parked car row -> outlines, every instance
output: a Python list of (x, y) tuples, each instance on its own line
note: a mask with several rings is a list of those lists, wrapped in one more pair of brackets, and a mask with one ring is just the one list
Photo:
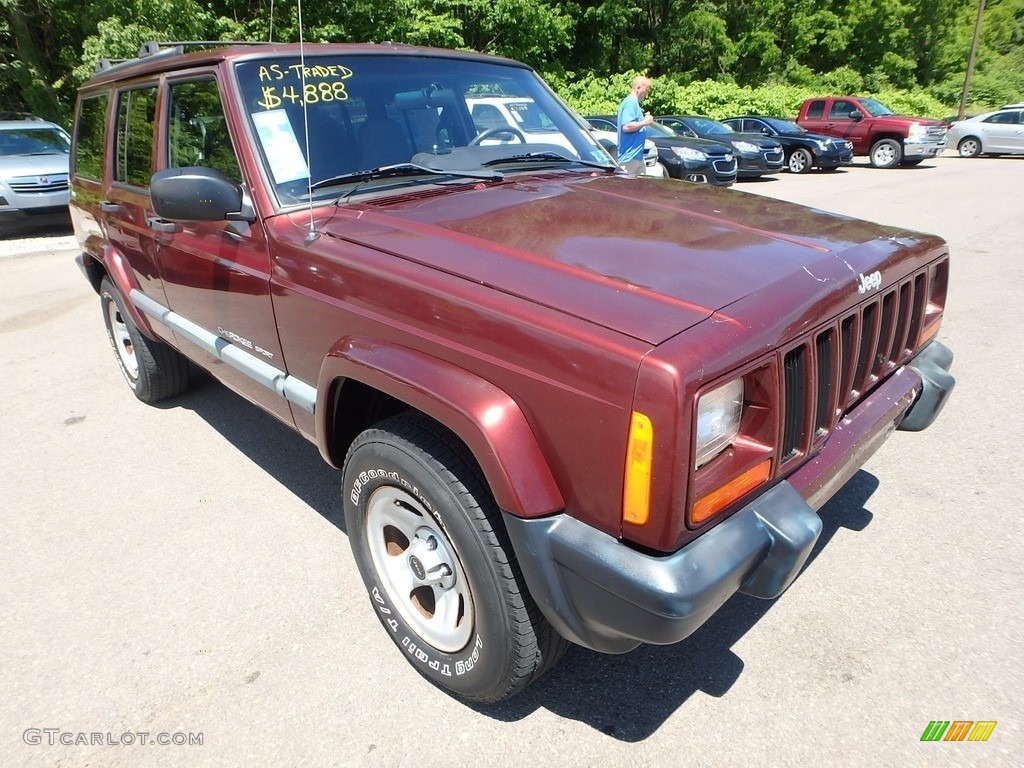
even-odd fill
[[(792, 122), (772, 117), (749, 115), (716, 121), (706, 117), (689, 115), (670, 115), (655, 118), (655, 123), (648, 127), (648, 137), (657, 147), (660, 162), (664, 165), (669, 177), (726, 187), (739, 179), (753, 179), (786, 169), (794, 173), (804, 173), (816, 168), (829, 171), (852, 162), (853, 153), (850, 141), (811, 133)], [(606, 131), (616, 131), (616, 120), (614, 116), (601, 115), (584, 118), (595, 128)]]

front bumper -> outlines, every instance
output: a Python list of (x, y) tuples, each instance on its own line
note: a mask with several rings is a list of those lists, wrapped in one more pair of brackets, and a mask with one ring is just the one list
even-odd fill
[(903, 151), (904, 157), (934, 157), (942, 153), (946, 147), (946, 143), (926, 142), (913, 142), (905, 141), (903, 147)]
[(742, 155), (737, 151), (738, 165), (737, 172), (738, 178), (756, 178), (768, 174), (772, 174), (780, 172), (784, 166), (784, 153), (779, 152), (777, 158), (768, 158), (763, 152), (755, 155)]
[(37, 218), (69, 218), (68, 208), (69, 196), (67, 174), (55, 174), (51, 176), (35, 177), (20, 177), (0, 181), (0, 221), (22, 221)]
[(922, 429), (935, 419), (956, 382), (947, 372), (953, 353), (935, 341), (906, 366), (893, 374), (839, 424), (820, 453), (790, 476), (676, 552), (661, 556), (644, 553), (567, 515), (526, 520), (505, 514), (505, 522), (531, 593), (555, 629), (570, 641), (603, 653), (625, 653), (641, 643), (668, 644), (682, 640), (696, 630), (736, 592), (768, 599), (779, 596), (799, 574), (821, 531), (822, 521), (815, 512), (852, 476), (896, 428)]
[(831, 151), (818, 153), (818, 163), (821, 168), (835, 168), (852, 164), (854, 156), (852, 148), (843, 152), (839, 152)]
[(683, 161), (675, 160), (667, 162), (663, 161), (669, 171), (669, 175), (674, 178), (717, 186), (731, 186), (737, 179), (736, 161), (722, 159), (706, 161)]

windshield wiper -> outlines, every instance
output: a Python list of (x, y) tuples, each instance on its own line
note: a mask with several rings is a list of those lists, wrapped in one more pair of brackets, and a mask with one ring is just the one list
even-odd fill
[(356, 171), (338, 175), (321, 180), (310, 186), (313, 191), (324, 187), (342, 184), (352, 181), (363, 182), (376, 179), (409, 176), (431, 175), (451, 177), (493, 180), (499, 180), (503, 178), (503, 174), (498, 171), (470, 171), (440, 170), (413, 163), (403, 163)]
[(484, 162), (482, 167), (489, 167), (502, 164), (528, 162), (547, 162), (556, 161), (573, 164), (577, 164), (604, 170), (617, 170), (616, 166), (600, 163), (579, 158), (571, 158), (555, 152), (545, 151), (540, 151), (511, 155)]

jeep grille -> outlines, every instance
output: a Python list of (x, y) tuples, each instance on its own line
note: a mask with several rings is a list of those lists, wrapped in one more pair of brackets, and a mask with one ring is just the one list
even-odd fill
[[(859, 402), (886, 376), (911, 359), (916, 350), (930, 294), (929, 273), (927, 268), (912, 275), (807, 336), (782, 352), (783, 389), (782, 438), (779, 455), (782, 468), (819, 448), (840, 418)], [(943, 275), (949, 262), (940, 264)]]

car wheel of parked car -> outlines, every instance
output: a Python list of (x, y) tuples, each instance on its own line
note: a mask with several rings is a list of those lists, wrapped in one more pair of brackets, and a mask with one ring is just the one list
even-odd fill
[(962, 138), (958, 145), (958, 152), (961, 157), (968, 158), (973, 158), (979, 156), (982, 150), (982, 146), (980, 140), (972, 136)]
[(789, 171), (796, 174), (809, 172), (813, 167), (813, 157), (808, 150), (801, 148), (796, 148), (790, 155), (788, 161), (788, 167)]
[(101, 306), (108, 337), (124, 377), (138, 399), (147, 403), (154, 403), (184, 392), (189, 386), (189, 366), (187, 360), (175, 350), (162, 342), (150, 340), (140, 332), (125, 309), (120, 296), (109, 278), (103, 277), (100, 288)]
[(496, 504), (473, 457), (457, 438), (438, 424), (415, 413), (394, 416), (363, 432), (350, 447), (344, 466), (344, 512), (350, 544), (379, 621), (410, 663), (433, 683), (475, 702), (494, 702), (516, 693), (553, 665), (568, 645), (547, 623), (527, 591)]
[(899, 164), (902, 158), (902, 146), (898, 141), (891, 139), (881, 139), (872, 146), (870, 152), (870, 161), (873, 166), (880, 168), (891, 168)]

